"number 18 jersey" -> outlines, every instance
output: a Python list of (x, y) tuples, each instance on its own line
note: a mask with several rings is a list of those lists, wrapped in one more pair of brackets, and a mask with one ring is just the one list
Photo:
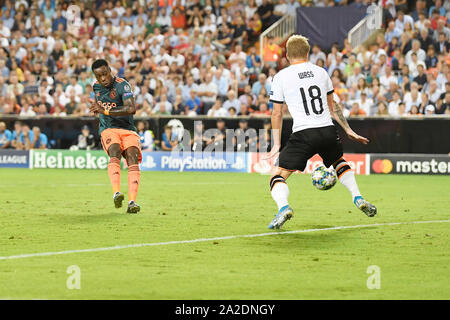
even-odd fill
[(327, 102), (327, 95), (334, 92), (331, 80), (327, 72), (322, 68), (314, 64), (307, 62), (294, 64), (281, 70), (274, 76), (271, 87), (270, 100), (275, 103), (286, 103), (289, 111), (293, 119), (293, 124), (292, 131), (295, 132), (310, 128), (315, 128), (333, 125)]

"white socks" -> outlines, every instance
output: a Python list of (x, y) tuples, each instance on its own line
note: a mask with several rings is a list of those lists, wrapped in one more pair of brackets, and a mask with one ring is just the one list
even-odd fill
[(283, 207), (288, 205), (289, 188), (288, 188), (287, 184), (283, 182), (279, 182), (279, 183), (274, 184), (272, 188), (271, 193), (273, 200), (277, 203), (278, 209), (279, 210)]
[(340, 183), (346, 187), (350, 192), (352, 196), (352, 200), (356, 197), (361, 195), (360, 191), (359, 190), (355, 179), (355, 175), (353, 171), (352, 170), (348, 170), (348, 171), (343, 173), (339, 178)]

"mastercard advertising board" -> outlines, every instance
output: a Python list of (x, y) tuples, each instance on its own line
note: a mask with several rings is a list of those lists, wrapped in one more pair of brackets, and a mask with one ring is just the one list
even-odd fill
[(370, 154), (370, 169), (371, 173), (380, 174), (413, 174), (450, 175), (450, 156), (448, 155), (409, 154)]
[[(268, 154), (262, 153), (252, 153), (250, 158), (251, 160), (250, 171), (263, 174), (273, 174), (275, 167), (275, 161), (277, 160), (277, 156), (271, 159), (265, 159)], [(355, 172), (357, 174), (361, 174), (366, 175), (370, 174), (369, 161), (370, 163), (369, 154), (344, 154), (344, 158), (349, 164)], [(312, 173), (314, 169), (323, 164), (322, 158), (317, 154), (308, 161), (305, 170), (301, 173), (305, 173), (309, 174)]]

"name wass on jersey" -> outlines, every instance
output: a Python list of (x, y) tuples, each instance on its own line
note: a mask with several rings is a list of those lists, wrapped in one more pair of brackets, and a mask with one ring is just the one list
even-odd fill
[(292, 131), (295, 132), (310, 128), (315, 128), (333, 125), (327, 102), (327, 95), (334, 92), (331, 80), (327, 72), (322, 68), (314, 64), (305, 61), (304, 63), (294, 64), (278, 72), (274, 77), (272, 82), (270, 98), (273, 103), (286, 103), (289, 111), (293, 119), (293, 124)]

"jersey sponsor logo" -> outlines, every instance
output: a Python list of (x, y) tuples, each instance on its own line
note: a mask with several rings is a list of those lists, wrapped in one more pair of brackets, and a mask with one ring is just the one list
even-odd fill
[(300, 79), (309, 78), (313, 78), (314, 76), (313, 72), (311, 71), (304, 71), (306, 72), (302, 72), (298, 73), (298, 75)]
[(104, 109), (109, 111), (110, 110), (113, 108), (115, 108), (117, 106), (116, 103), (112, 102), (114, 103), (106, 102), (102, 102), (100, 101)]
[(129, 92), (125, 93), (124, 92), (123, 97), (133, 96), (133, 93)]
[(117, 96), (116, 90), (114, 89), (112, 90), (111, 90), (109, 95), (111, 99), (115, 99)]

